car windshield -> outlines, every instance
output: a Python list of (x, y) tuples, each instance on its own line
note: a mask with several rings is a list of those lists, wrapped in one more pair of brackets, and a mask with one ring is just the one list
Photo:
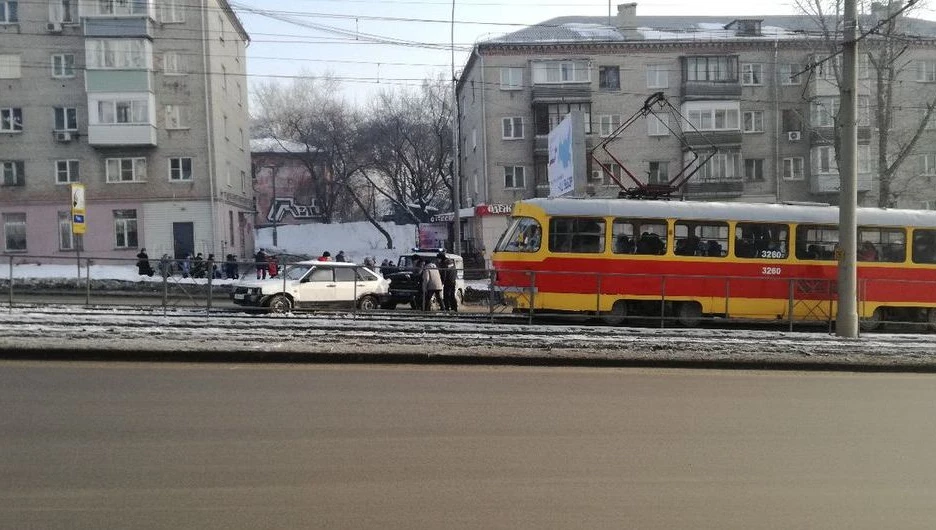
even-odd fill
[(305, 265), (299, 264), (287, 267), (285, 274), (286, 279), (291, 280), (301, 280), (308, 272), (312, 267), (311, 265)]

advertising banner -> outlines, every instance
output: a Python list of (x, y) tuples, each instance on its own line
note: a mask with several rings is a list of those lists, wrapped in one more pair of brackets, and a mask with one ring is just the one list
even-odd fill
[(549, 197), (559, 197), (574, 190), (572, 117), (569, 113), (548, 135), (548, 152), (549, 156), (547, 172), (550, 189)]

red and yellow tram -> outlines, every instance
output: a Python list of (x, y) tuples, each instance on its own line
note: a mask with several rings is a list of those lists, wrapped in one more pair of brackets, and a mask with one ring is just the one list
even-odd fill
[[(835, 288), (838, 275), (838, 208), (824, 205), (767, 204), (596, 199), (539, 198), (518, 202), (513, 210), (513, 218), (492, 255), (498, 285), (517, 310), (598, 314), (608, 322), (618, 322), (630, 315), (662, 315), (678, 319), (682, 324), (693, 325), (706, 316), (795, 321), (832, 319), (836, 312)], [(936, 322), (936, 211), (859, 208), (858, 213), (858, 265), (859, 315), (866, 330), (885, 320)]]

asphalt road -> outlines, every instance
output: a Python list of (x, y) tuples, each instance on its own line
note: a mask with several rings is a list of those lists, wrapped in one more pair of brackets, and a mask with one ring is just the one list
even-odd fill
[(936, 375), (559, 368), (48, 363), (2, 362), (0, 376), (0, 528), (73, 529), (486, 528), (761, 528), (931, 528), (936, 518), (936, 466), (934, 462)]

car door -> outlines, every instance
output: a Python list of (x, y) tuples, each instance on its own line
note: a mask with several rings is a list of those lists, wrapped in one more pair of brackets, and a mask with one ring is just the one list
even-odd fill
[(336, 285), (337, 283), (335, 301), (345, 308), (352, 308), (355, 301), (361, 294), (356, 284), (356, 277), (354, 268), (350, 267), (335, 267)]
[(310, 273), (305, 276), (298, 287), (299, 295), (299, 301), (297, 305), (300, 307), (307, 307), (326, 306), (334, 304), (337, 298), (337, 284), (335, 280), (333, 267), (324, 266), (317, 266)]

